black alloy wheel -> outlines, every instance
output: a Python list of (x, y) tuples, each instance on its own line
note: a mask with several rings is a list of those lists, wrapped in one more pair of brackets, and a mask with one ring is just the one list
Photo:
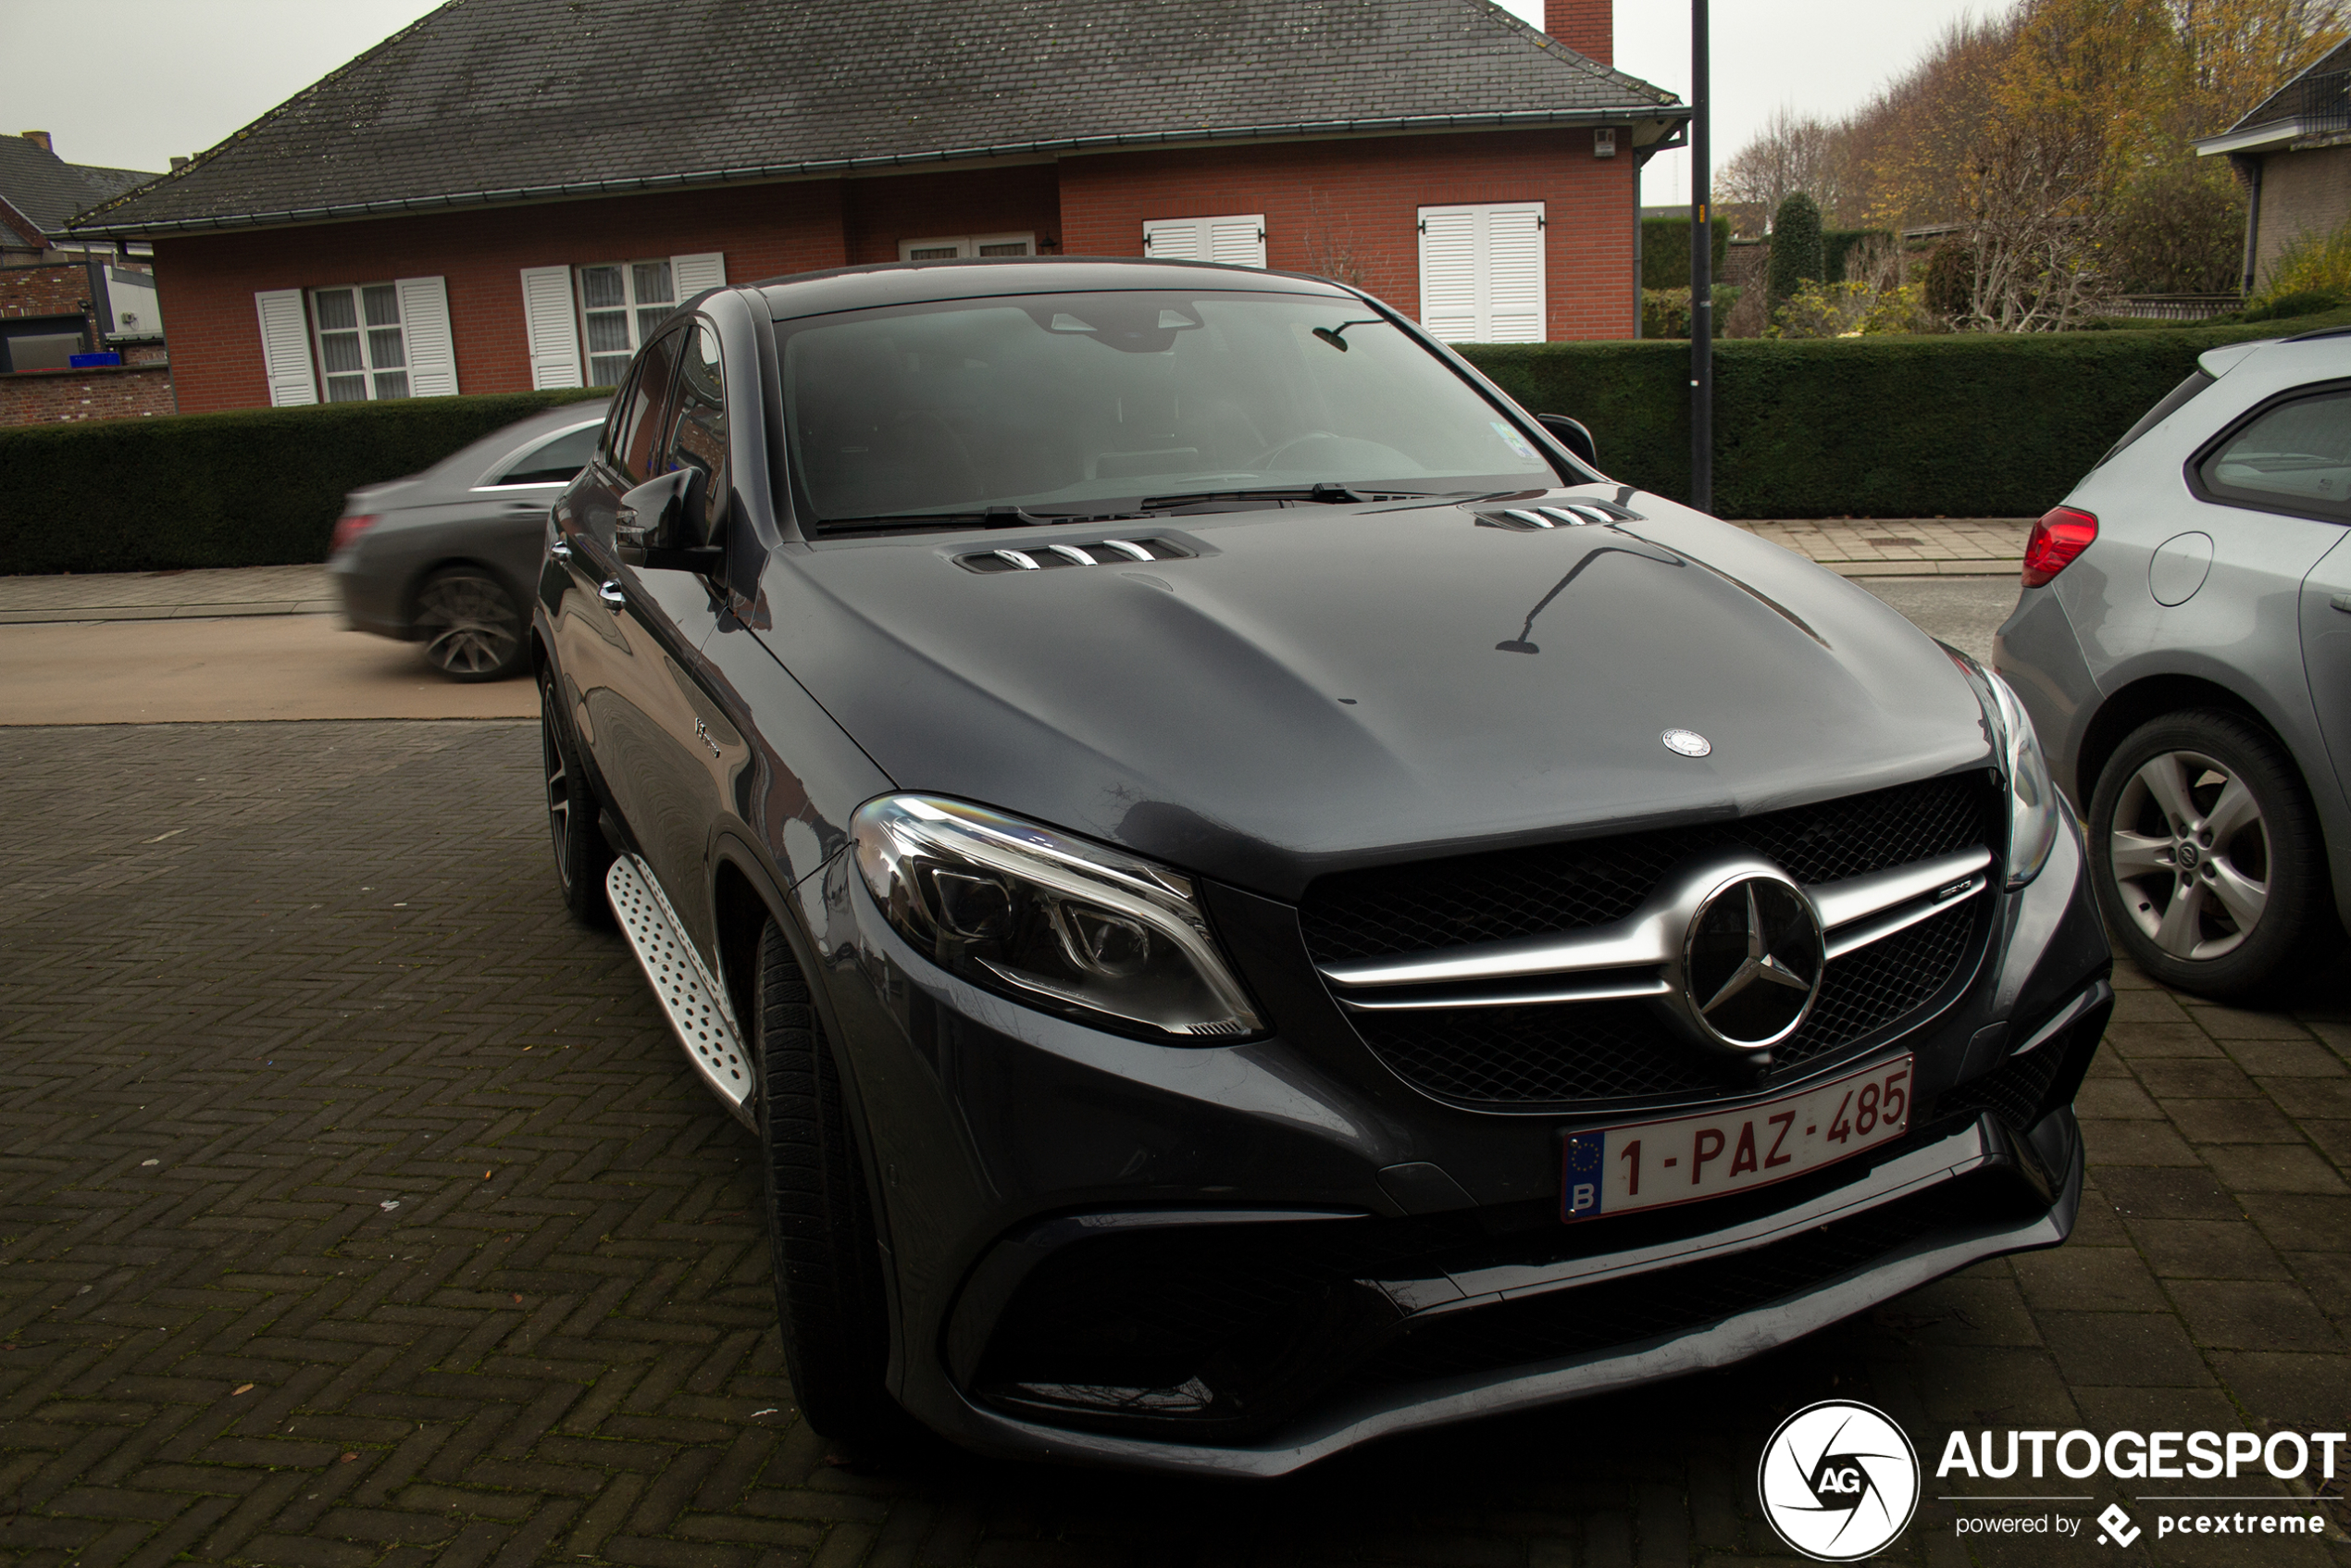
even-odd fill
[(779, 1324), (788, 1373), (802, 1412), (815, 1430), (865, 1456), (898, 1449), (915, 1432), (913, 1422), (887, 1393), (888, 1312), (873, 1213), (836, 1065), (801, 967), (773, 918), (765, 922), (755, 949), (753, 1040), (760, 1069), (759, 1114)]
[(2322, 841), (2312, 805), (2288, 756), (2269, 733), (2233, 713), (2205, 710), (2165, 716), (2131, 733), (2102, 768), (2086, 823), (2094, 888), (2108, 930), (2133, 962), (2163, 984), (2218, 998), (2247, 998), (2292, 977), (2339, 940)]
[(526, 653), (523, 612), (513, 595), (498, 579), (479, 566), (454, 566), (434, 573), (418, 590), (413, 627), (428, 661), (454, 680), (469, 683), (503, 679), (518, 672)]
[(610, 924), (612, 918), (604, 877), (616, 857), (599, 825), (597, 799), (580, 766), (561, 714), (552, 666), (541, 666), (538, 678), (541, 704), (543, 778), (552, 846), (566, 906), (583, 924), (599, 927)]

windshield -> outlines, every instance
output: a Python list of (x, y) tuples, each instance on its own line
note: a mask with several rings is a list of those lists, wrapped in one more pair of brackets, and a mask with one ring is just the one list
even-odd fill
[(914, 524), (1006, 508), (1038, 516), (1096, 516), (1257, 492), (1342, 485), (1359, 492), (1444, 493), (1547, 487), (1561, 481), (1526, 436), (1436, 356), (1356, 301), (1275, 294), (1137, 292), (999, 298), (885, 308), (777, 323), (791, 466), (800, 504), (825, 527)]

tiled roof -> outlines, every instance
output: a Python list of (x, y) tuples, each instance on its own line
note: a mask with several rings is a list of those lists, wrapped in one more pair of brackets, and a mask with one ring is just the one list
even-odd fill
[(1677, 121), (1687, 117), (1672, 94), (1567, 50), (1485, 0), (453, 0), (163, 180), (89, 218), (98, 231), (213, 227), (611, 189), (635, 190), (876, 168), (942, 159), (1237, 137), (1462, 125)]
[(2351, 68), (2351, 42), (2345, 42), (2286, 82), (2230, 128), (2230, 133), (2291, 121), (2300, 117), (2303, 106), (2302, 83), (2307, 79)]
[(30, 222), (39, 226), (50, 236), (61, 235), (71, 217), (156, 177), (145, 172), (64, 163), (56, 154), (21, 136), (0, 134), (0, 198)]

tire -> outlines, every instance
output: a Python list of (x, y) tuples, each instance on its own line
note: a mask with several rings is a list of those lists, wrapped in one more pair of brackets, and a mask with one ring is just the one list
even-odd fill
[(552, 666), (541, 666), (538, 678), (541, 711), (542, 770), (553, 852), (565, 903), (576, 919), (592, 927), (609, 926), (613, 918), (605, 888), (605, 877), (616, 857), (598, 823), (599, 804), (563, 719)]
[(802, 1412), (815, 1430), (866, 1458), (899, 1450), (914, 1433), (912, 1421), (887, 1393), (888, 1310), (872, 1210), (836, 1066), (799, 964), (777, 923), (769, 919), (755, 949), (753, 1042), (760, 1066), (759, 1129), (763, 1150), (779, 1325), (787, 1369)]
[(482, 567), (454, 566), (433, 573), (418, 589), (412, 626), (428, 661), (454, 680), (469, 683), (504, 679), (519, 672), (527, 653), (524, 615), (515, 597), (501, 580)]
[(2297, 772), (2278, 742), (2259, 728), (2230, 713), (2200, 709), (2158, 718), (2132, 733), (2106, 763), (2092, 798), (2087, 828), (2094, 890), (2109, 932), (2132, 961), (2160, 983), (2212, 997), (2243, 1000), (2269, 990), (2317, 961), (2335, 940), (2335, 922), (2323, 843), (2315, 814)]

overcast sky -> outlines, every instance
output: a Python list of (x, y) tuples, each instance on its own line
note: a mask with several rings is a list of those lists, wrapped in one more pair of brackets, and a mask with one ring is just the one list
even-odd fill
[[(7, 109), (6, 131), (47, 129), (60, 156), (71, 162), (160, 171), (172, 155), (187, 155), (216, 143), (329, 71), (434, 7), (430, 0), (0, 0), (0, 59), (14, 62), (0, 95)], [(1721, 0), (1712, 6), (1715, 162), (1726, 162), (1780, 103), (1827, 117), (1856, 107), (1955, 19), (1971, 11), (2005, 8), (1964, 0)], [(1690, 87), (1689, 10), (1676, 0), (1618, 0), (1615, 55), (1619, 67), (1686, 97)], [(1688, 200), (1687, 155), (1674, 152), (1655, 158), (1645, 172), (1644, 201), (1655, 205)], [(1543, 0), (1501, 0), (1507, 8), (1540, 26)]]

